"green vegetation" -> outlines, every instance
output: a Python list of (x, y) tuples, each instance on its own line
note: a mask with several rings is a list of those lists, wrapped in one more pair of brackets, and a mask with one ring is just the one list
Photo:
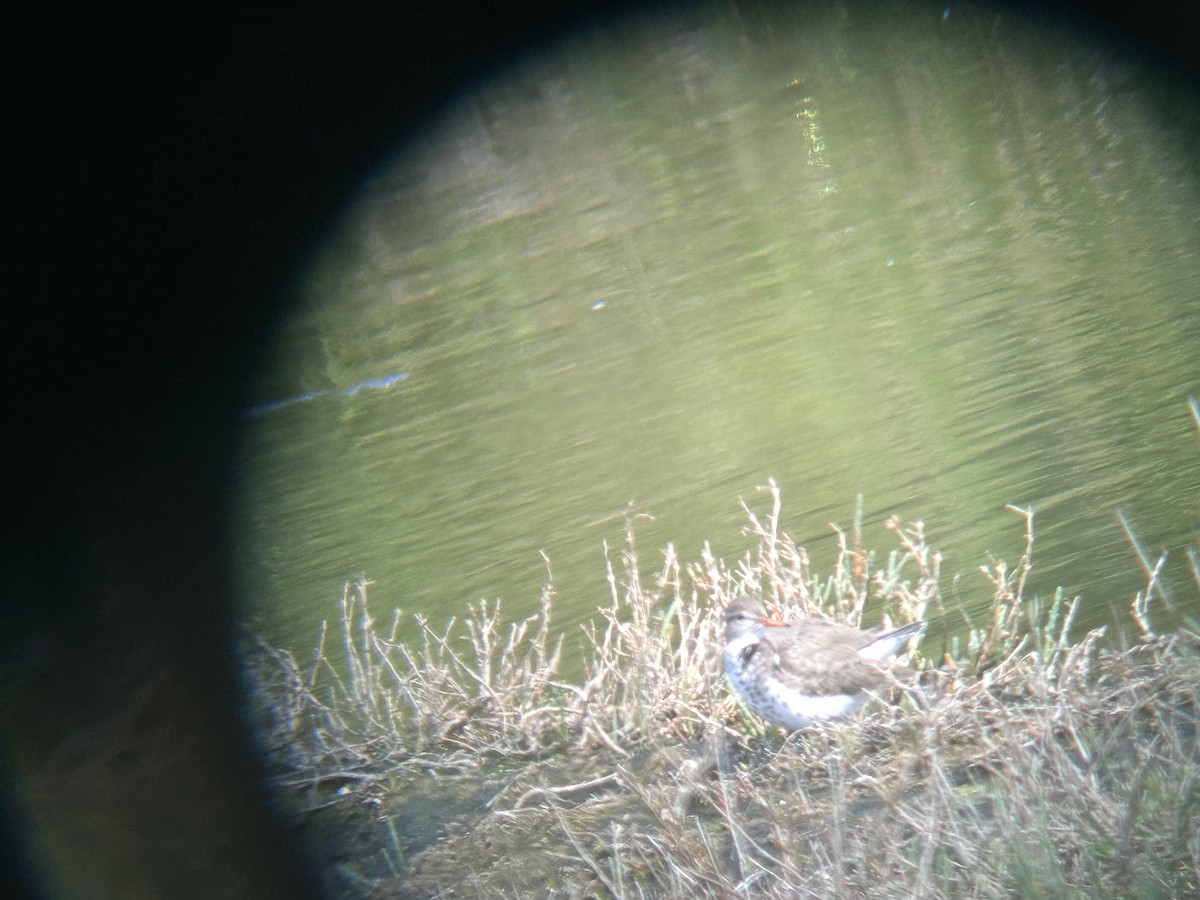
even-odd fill
[(1153, 627), (1158, 567), (1150, 566), (1146, 588), (1131, 601), (1140, 640), (1126, 649), (1105, 646), (1101, 630), (1071, 634), (1078, 599), (1026, 597), (1034, 533), (1032, 512), (1022, 510), (1027, 548), (1018, 565), (981, 568), (994, 600), (987, 621), (971, 623), (965, 645), (930, 634), (916, 659), (921, 681), (899, 705), (872, 704), (857, 718), (789, 736), (767, 727), (735, 703), (721, 675), (721, 608), (735, 593), (757, 589), (786, 616), (830, 614), (848, 622), (961, 617), (942, 606), (938, 555), (926, 545), (922, 525), (889, 523), (899, 547), (879, 563), (861, 547), (857, 523), (841, 540), (835, 570), (825, 579), (812, 571), (806, 552), (780, 530), (780, 491), (770, 484), (771, 511), (762, 519), (746, 509), (758, 549), (731, 568), (709, 554), (685, 567), (670, 549), (652, 583), (644, 583), (630, 524), (625, 548), (609, 563), (610, 598), (586, 632), (582, 679), (561, 678), (562, 641), (551, 629), (554, 589), (545, 587), (539, 615), (505, 623), (498, 603), (478, 602), (466, 617), (439, 628), (422, 619), (416, 647), (397, 642), (400, 612), (382, 629), (370, 611), (365, 580), (344, 590), (337, 641), (324, 629), (311, 667), (256, 640), (248, 652), (266, 746), (277, 768), (279, 793), (308, 835), (333, 895), (351, 897), (484, 896), (1200, 896), (1200, 637), (1188, 630), (1158, 635)]

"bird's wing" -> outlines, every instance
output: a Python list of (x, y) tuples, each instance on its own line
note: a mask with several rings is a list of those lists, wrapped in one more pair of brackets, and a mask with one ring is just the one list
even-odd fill
[(774, 654), (780, 670), (780, 678), (802, 692), (810, 694), (851, 694), (884, 686), (889, 682), (890, 664), (870, 659), (859, 653), (860, 645), (871, 637), (863, 632), (820, 619), (815, 619), (781, 627), (787, 629), (788, 635), (777, 634), (774, 628), (767, 628), (763, 638)]
[(858, 651), (863, 655), (876, 660), (885, 660), (897, 654), (909, 640), (923, 633), (927, 623), (923, 621), (918, 621), (882, 634), (875, 634), (863, 633), (865, 641)]

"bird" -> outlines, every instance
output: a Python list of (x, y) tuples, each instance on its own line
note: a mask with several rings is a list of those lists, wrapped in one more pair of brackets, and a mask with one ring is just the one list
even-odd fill
[(848, 716), (863, 706), (870, 692), (884, 692), (912, 670), (890, 661), (906, 644), (923, 633), (927, 622), (919, 621), (882, 633), (862, 630), (815, 617), (783, 624), (767, 618), (757, 595), (732, 599), (725, 612), (726, 642), (723, 655), (726, 678), (747, 706), (760, 717), (787, 730), (802, 729), (816, 723)]

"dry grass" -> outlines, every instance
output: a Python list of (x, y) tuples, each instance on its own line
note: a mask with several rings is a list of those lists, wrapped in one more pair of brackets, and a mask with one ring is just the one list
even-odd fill
[[(733, 593), (759, 589), (782, 614), (902, 623), (943, 613), (938, 555), (926, 545), (922, 525), (889, 523), (899, 545), (881, 564), (862, 548), (858, 526), (840, 534), (840, 554), (827, 579), (813, 573), (807, 554), (780, 530), (780, 491), (771, 483), (767, 515), (745, 511), (758, 548), (731, 568), (709, 554), (685, 568), (670, 550), (652, 584), (643, 583), (630, 523), (625, 547), (609, 561), (610, 598), (585, 633), (584, 676), (577, 684), (558, 677), (562, 640), (552, 636), (553, 589), (546, 587), (538, 615), (505, 625), (498, 603), (477, 603), (466, 618), (437, 629), (420, 618), (421, 640), (416, 647), (397, 642), (399, 612), (380, 630), (368, 607), (368, 582), (349, 585), (343, 595), (336, 655), (324, 626), (313, 666), (303, 669), (290, 654), (260, 645), (252, 652), (266, 738), (280, 769), (279, 785), (301, 791), (303, 815), (324, 807), (364, 811), (375, 844), (362, 851), (361, 866), (341, 866), (329, 883), (346, 896), (415, 896), (449, 894), (581, 896), (1194, 896), (1200, 894), (1200, 639), (1190, 632), (1156, 635), (1151, 607), (1163, 597), (1156, 565), (1130, 608), (1142, 640), (1128, 649), (1103, 647), (1100, 630), (1073, 637), (1071, 623), (1079, 601), (1059, 594), (1046, 603), (1025, 594), (1034, 534), (1032, 513), (1021, 509), (1027, 548), (1017, 565), (982, 568), (994, 600), (987, 621), (971, 624), (962, 652), (950, 643), (933, 658), (915, 658), (924, 684), (899, 705), (783, 739), (733, 702), (720, 672), (720, 608)], [(429, 790), (445, 812), (428, 834), (413, 825), (414, 798)]]

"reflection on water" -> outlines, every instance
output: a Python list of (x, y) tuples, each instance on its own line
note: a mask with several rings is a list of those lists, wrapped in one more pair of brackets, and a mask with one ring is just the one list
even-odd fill
[[(1083, 627), (1120, 617), (1144, 579), (1117, 517), (1121, 510), (1152, 550), (1172, 550), (1170, 578), (1188, 588), (1183, 549), (1200, 531), (1200, 450), (1186, 400), (1200, 390), (1200, 199), (1193, 151), (1198, 109), (1128, 59), (1011, 22), (932, 10), (783, 14), (613, 27), (525, 63), (471, 95), (362, 190), (319, 259), (264, 371), (260, 402), (327, 392), (327, 402), (285, 404), (247, 421), (235, 561), (250, 609), (281, 642), (302, 647), (333, 609), (344, 579), (365, 572), (377, 604), (450, 616), (476, 597), (502, 596), (514, 616), (535, 608), (548, 554), (559, 596), (559, 625), (589, 617), (606, 596), (602, 541), (619, 546), (627, 502), (655, 516), (638, 527), (643, 564), (653, 569), (668, 541), (688, 560), (707, 542), (730, 561), (749, 547), (737, 502), (771, 475), (784, 487), (786, 526), (826, 566), (835, 552), (827, 522), (849, 523), (857, 493), (866, 496), (869, 547), (891, 550), (882, 520), (922, 518), (944, 555), (948, 604), (977, 608), (988, 599), (977, 565), (1022, 551), (1021, 522), (1004, 504), (1033, 506), (1038, 530), (1033, 588), (1084, 594)], [(404, 372), (386, 391), (351, 390)]]
[(245, 414), (249, 416), (257, 416), (274, 412), (299, 403), (304, 403), (323, 397), (333, 397), (339, 395), (350, 398), (363, 391), (386, 390), (408, 376), (409, 372), (399, 372), (383, 376), (369, 378), (342, 389), (312, 390), (296, 396), (267, 402), (248, 409)]

